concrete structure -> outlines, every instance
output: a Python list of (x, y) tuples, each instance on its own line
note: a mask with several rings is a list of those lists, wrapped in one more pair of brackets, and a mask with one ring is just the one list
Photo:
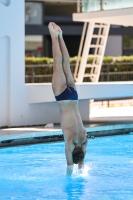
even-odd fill
[(8, 125), (9, 126), (16, 125), (24, 123), (23, 116), (27, 109), (27, 94), (26, 89), (24, 83), (24, 76), (25, 72), (24, 65), (24, 1), (12, 0), (0, 0), (0, 25), (1, 29), (0, 34), (0, 72), (1, 70), (0, 77), (0, 92), (1, 96), (0, 107), (0, 126), (4, 126)]
[[(71, 57), (77, 55), (80, 40), (83, 26), (83, 22), (76, 22), (72, 20), (72, 13), (76, 13), (77, 9), (76, 0), (41, 0), (43, 1), (37, 0), (25, 0), (25, 11), (26, 9), (25, 16), (25, 23), (26, 45), (25, 49), (27, 54), (38, 55), (37, 51), (37, 47), (42, 47), (41, 55), (44, 56), (51, 57), (52, 55), (51, 46), (51, 42), (48, 29), (47, 28), (49, 21), (53, 21), (61, 26), (64, 36), (65, 41)], [(128, 55), (132, 55), (133, 53), (132, 37), (133, 33), (133, 27), (128, 27), (113, 25), (110, 26), (108, 42), (105, 52), (105, 55), (109, 56)], [(133, 6), (132, 0), (124, 1), (114, 0), (116, 1), (106, 0), (106, 2), (103, 0), (82, 0), (81, 3), (83, 4), (82, 11), (87, 12), (100, 10), (100, 2), (103, 2), (102, 6), (104, 10), (111, 9), (109, 8), (117, 9), (121, 7), (129, 7)], [(37, 3), (42, 12), (40, 12), (35, 16), (33, 12), (33, 8), (36, 9)], [(127, 41), (127, 37), (131, 41), (129, 46), (125, 46), (125, 41)], [(38, 17), (43, 16), (38, 24), (37, 23)], [(123, 39), (117, 41), (118, 36)], [(115, 45), (118, 48), (114, 48)]]
[[(88, 0), (85, 5), (84, 1), (80, 1), (83, 2), (83, 3), (85, 11), (82, 13), (74, 13), (73, 16), (73, 20), (79, 22), (83, 22), (85, 23), (84, 28), (89, 22), (89, 26), (86, 29), (88, 30), (86, 31), (83, 30), (82, 37), (80, 45), (80, 50), (82, 46), (83, 46), (82, 55), (78, 53), (78, 58), (82, 57), (79, 67), (78, 66), (78, 59), (76, 64), (75, 75), (75, 80), (78, 82), (83, 82), (83, 81), (85, 77), (90, 77), (91, 82), (98, 82), (100, 74), (102, 63), (103, 58), (107, 41), (109, 32), (109, 29), (111, 24), (118, 25), (129, 26), (133, 26), (133, 20), (132, 22), (133, 12), (133, 7), (129, 8), (119, 9), (114, 9), (114, 8), (110, 7), (109, 9), (113, 9), (115, 10), (107, 10), (95, 11), (89, 12), (88, 8), (89, 2)], [(121, 56), (120, 47), (122, 42), (120, 36), (118, 41), (119, 45), (119, 49), (115, 47), (114, 42), (110, 47), (113, 45), (114, 52), (114, 56), (117, 50), (119, 56), (120, 54)], [(88, 65), (87, 61), (89, 57), (93, 57), (92, 63)], [(91, 69), (89, 73), (85, 73), (87, 68)], [(98, 33), (96, 35), (95, 32), (96, 27), (98, 29)], [(99, 4), (95, 1), (93, 2), (97, 5)], [(93, 53), (91, 53), (91, 49), (94, 49)], [(94, 40), (95, 38), (96, 42), (94, 43), (93, 39)], [(106, 55), (108, 55), (107, 51), (106, 50)], [(83, 40), (84, 42), (85, 40), (84, 45), (84, 47), (83, 44)], [(89, 6), (94, 6), (93, 4)], [(110, 5), (113, 6), (113, 4)], [(110, 41), (107, 42), (110, 43)], [(79, 68), (79, 70), (76, 69)], [(107, 4), (109, 3), (108, 1)]]
[(116, 56), (122, 56), (123, 52), (122, 54), (122, 46), (123, 40), (122, 36), (118, 35), (119, 36), (115, 35), (117, 36), (108, 36), (107, 44), (106, 47), (104, 56), (111, 56), (109, 55), (114, 56), (118, 55)]
[(83, 22), (90, 22), (105, 23), (109, 23), (115, 25), (132, 26), (133, 26), (133, 20), (132, 22), (133, 12), (133, 7), (131, 8), (124, 8), (112, 10), (98, 11), (82, 13), (74, 13), (73, 15), (73, 19), (74, 21)]
[[(31, 84), (25, 85), (24, 78), (25, 74), (24, 57), (24, 0), (19, 1), (17, 0), (0, 0), (0, 27), (2, 27), (0, 33), (0, 92), (1, 96), (0, 105), (0, 127), (9, 126), (22, 126), (40, 124), (44, 124), (52, 122), (55, 123), (59, 123), (60, 119), (59, 114), (59, 109), (57, 103), (54, 98), (52, 91), (51, 84)], [(81, 114), (83, 120), (89, 120), (89, 99), (94, 98), (104, 98), (113, 97), (132, 96), (133, 88), (131, 83), (113, 84), (106, 84), (106, 86), (101, 84), (78, 84), (77, 89), (79, 93), (79, 100), (80, 98), (79, 106)]]

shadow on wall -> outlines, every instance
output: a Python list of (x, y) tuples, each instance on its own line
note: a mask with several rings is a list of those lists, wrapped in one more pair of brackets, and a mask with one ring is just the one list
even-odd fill
[(0, 3), (6, 6), (9, 6), (11, 2), (9, 1), (11, 0), (0, 0)]

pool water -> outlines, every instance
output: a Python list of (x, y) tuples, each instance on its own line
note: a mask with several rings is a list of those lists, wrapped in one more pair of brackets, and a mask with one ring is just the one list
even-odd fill
[(64, 142), (41, 144), (26, 146), (13, 147), (0, 149), (0, 200), (15, 200), (19, 199), (26, 200), (42, 200), (46, 199), (57, 200), (63, 200), (68, 199), (77, 200), (133, 200), (133, 134), (128, 135), (126, 135), (107, 137), (102, 137), (93, 139), (89, 139), (88, 147), (85, 162), (85, 169), (83, 173), (79, 174), (77, 168), (74, 168), (74, 172), (72, 176), (66, 176), (66, 164), (64, 150), (65, 145)]

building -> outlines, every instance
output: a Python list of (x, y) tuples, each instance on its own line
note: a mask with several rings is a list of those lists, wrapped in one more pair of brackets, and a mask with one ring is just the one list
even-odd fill
[[(28, 1), (26, 0), (25, 5), (25, 45), (26, 55), (29, 56), (33, 55), (36, 56), (43, 56), (52, 57), (51, 39), (49, 33), (47, 26), (50, 21), (53, 21), (61, 26), (64, 36), (65, 41), (71, 57), (77, 55), (81, 36), (83, 27), (83, 22), (74, 22), (72, 19), (72, 14), (77, 12), (77, 0), (60, 0), (56, 1), (52, 0), (46, 0), (42, 1), (36, 0)], [(133, 54), (133, 27), (129, 27), (119, 26), (112, 25), (110, 29), (109, 34), (107, 45), (105, 52), (105, 56), (112, 55), (110, 56), (129, 55)]]

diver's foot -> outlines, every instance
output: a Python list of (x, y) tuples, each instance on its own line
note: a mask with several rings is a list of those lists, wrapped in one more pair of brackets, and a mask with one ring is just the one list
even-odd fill
[(59, 37), (62, 37), (62, 31), (60, 27), (56, 24), (54, 22), (52, 23), (54, 27), (58, 32), (59, 34)]
[(51, 37), (58, 37), (59, 33), (59, 30), (58, 32), (57, 27), (56, 29), (53, 22), (50, 22), (48, 26)]

